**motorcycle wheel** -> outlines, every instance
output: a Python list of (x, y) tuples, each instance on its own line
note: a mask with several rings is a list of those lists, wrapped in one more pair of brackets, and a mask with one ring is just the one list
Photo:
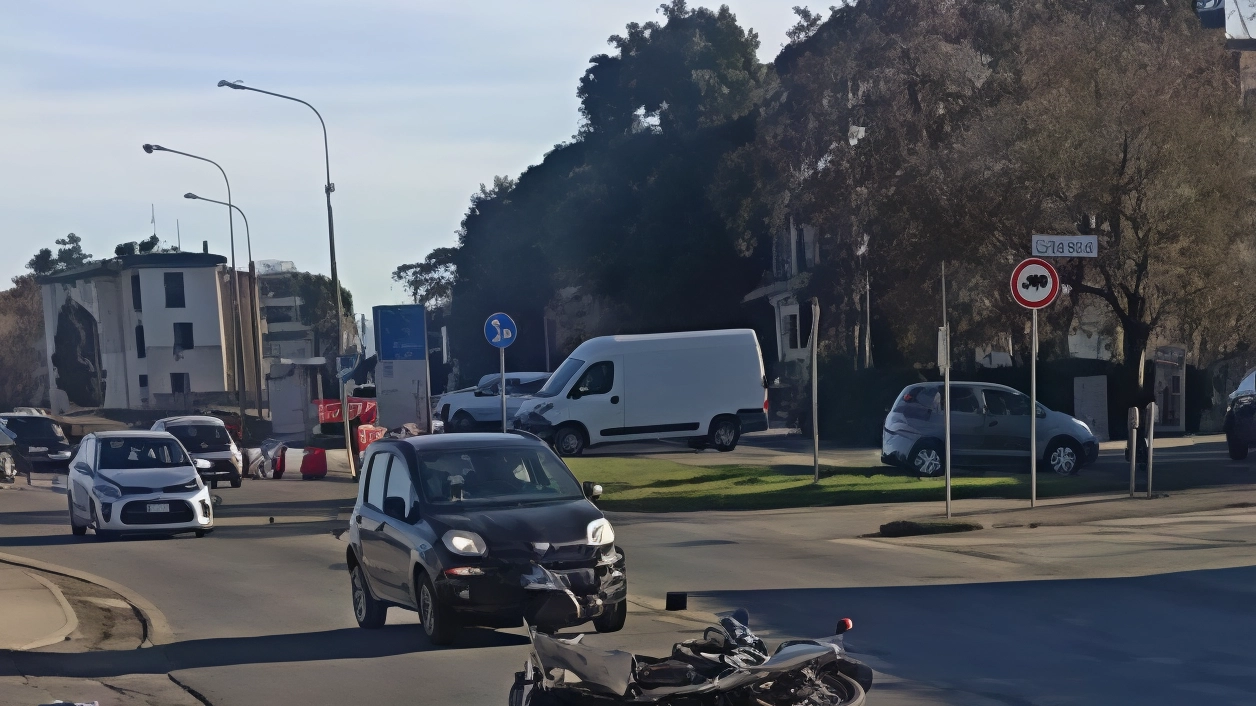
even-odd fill
[(824, 703), (828, 706), (865, 706), (866, 698), (866, 692), (862, 686), (851, 677), (835, 670), (829, 670), (822, 673), (819, 677), (820, 681), (832, 692), (836, 700), (822, 701), (816, 703)]

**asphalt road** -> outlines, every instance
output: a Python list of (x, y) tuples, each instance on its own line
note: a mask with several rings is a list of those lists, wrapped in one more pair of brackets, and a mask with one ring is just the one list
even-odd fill
[[(1197, 497), (1203, 515), (1150, 521), (1130, 516), (1167, 511), (1154, 503), (1047, 506), (1026, 516), (1002, 501), (966, 501), (965, 509), (996, 528), (972, 535), (900, 541), (862, 539), (888, 518), (937, 510), (920, 506), (874, 506), (764, 512), (612, 517), (629, 557), (630, 588), (636, 601), (623, 634), (587, 637), (591, 643), (659, 654), (702, 627), (677, 616), (646, 610), (670, 590), (692, 591), (691, 608), (715, 611), (744, 605), (769, 639), (822, 634), (838, 617), (849, 615), (857, 622), (848, 644), (884, 674), (871, 704), (1103, 704), (1161, 702), (1255, 703), (1256, 669), (1250, 666), (1253, 643), (1256, 513), (1244, 508), (1217, 511), (1241, 495)], [(394, 609), (383, 631), (362, 631), (352, 621), (343, 544), (331, 532), (342, 527), (357, 486), (334, 475), (324, 482), (246, 481), (241, 489), (221, 489), (216, 532), (207, 538), (137, 539), (106, 543), (71, 537), (65, 522), (65, 498), (54, 487), (0, 492), (0, 550), (97, 574), (137, 591), (165, 612), (175, 642), (149, 649), (76, 655), (21, 654), (14, 659), (23, 674), (91, 677), (168, 672), (216, 706), (268, 703), (355, 703), (500, 704), (527, 652), (521, 631), (468, 630), (454, 649), (430, 649), (412, 615)], [(1157, 453), (1158, 463), (1226, 463), (1185, 447)]]

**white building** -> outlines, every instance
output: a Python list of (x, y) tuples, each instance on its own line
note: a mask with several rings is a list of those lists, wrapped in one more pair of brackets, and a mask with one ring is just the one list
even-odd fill
[(776, 234), (773, 239), (773, 260), (772, 281), (744, 296), (743, 304), (763, 299), (774, 309), (776, 351), (764, 351), (765, 358), (774, 354), (777, 362), (800, 365), (809, 358), (807, 331), (811, 322), (803, 319), (809, 315), (807, 307), (801, 307), (794, 293), (807, 283), (807, 279), (818, 260), (818, 242), (816, 229), (810, 225), (796, 226), (791, 220), (785, 231)]
[[(235, 339), (231, 311), (231, 275), (224, 256), (203, 253), (146, 253), (98, 261), (78, 268), (40, 278), (49, 369), (49, 398), (54, 411), (60, 413), (74, 407), (182, 409), (235, 403), (236, 393)], [(257, 390), (252, 360), (253, 338), (246, 311), (253, 305), (247, 272), (237, 273), (245, 320), (243, 328), (244, 367), (247, 390)]]

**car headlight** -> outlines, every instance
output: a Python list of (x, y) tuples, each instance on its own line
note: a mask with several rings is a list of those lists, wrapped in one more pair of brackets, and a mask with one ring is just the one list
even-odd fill
[(199, 481), (199, 478), (193, 478), (185, 483), (177, 485), (170, 486), (163, 488), (163, 492), (190, 492), (198, 490), (202, 487)]
[(121, 499), (122, 495), (120, 488), (108, 483), (96, 483), (93, 488), (95, 494), (99, 497), (111, 501), (115, 501)]
[(615, 533), (609, 521), (604, 518), (600, 518), (589, 523), (587, 530), (587, 541), (588, 545), (599, 546), (611, 544), (615, 541)]
[(554, 407), (553, 403), (549, 402), (546, 402), (533, 409), (536, 414), (543, 415)]
[(487, 552), (486, 544), (481, 536), (474, 532), (459, 530), (450, 530), (445, 533), (442, 539), (446, 547), (453, 553), (464, 556), (484, 556)]

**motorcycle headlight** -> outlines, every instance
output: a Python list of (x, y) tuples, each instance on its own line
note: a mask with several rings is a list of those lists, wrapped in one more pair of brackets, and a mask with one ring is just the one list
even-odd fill
[(102, 482), (99, 482), (94, 485), (93, 491), (99, 497), (111, 501), (119, 500), (122, 496), (120, 488), (111, 484)]
[(615, 541), (615, 533), (609, 521), (604, 518), (600, 518), (589, 523), (587, 530), (587, 541), (588, 545), (599, 546), (611, 544)]
[(450, 530), (444, 534), (442, 541), (449, 550), (455, 554), (466, 556), (484, 556), (487, 551), (486, 544), (481, 536), (474, 532), (459, 530)]

